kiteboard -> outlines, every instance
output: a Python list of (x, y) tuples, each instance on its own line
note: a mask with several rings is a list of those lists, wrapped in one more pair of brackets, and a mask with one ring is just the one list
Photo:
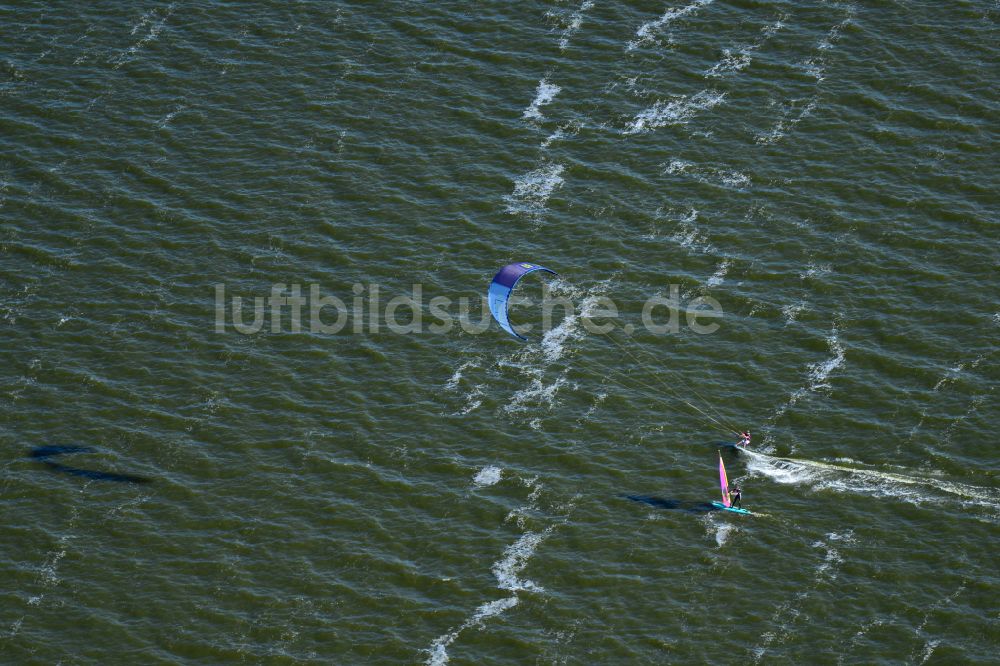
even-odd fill
[(711, 444), (719, 448), (725, 448), (728, 450), (733, 450), (737, 452), (746, 452), (751, 450), (747, 448), (738, 443), (720, 442), (716, 442)]

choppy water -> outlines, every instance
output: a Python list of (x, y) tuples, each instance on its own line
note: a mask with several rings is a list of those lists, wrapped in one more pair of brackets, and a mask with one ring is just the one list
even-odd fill
[[(4, 461), (0, 659), (5, 663), (335, 663), (339, 664), (984, 663), (994, 660), (998, 637), (996, 394), (998, 335), (997, 19), (996, 2), (771, 2), (574, 0), (530, 3), (208, 3), (0, 4), (0, 304)], [(421, 284), (424, 297), (479, 298), (498, 266), (527, 259), (558, 270), (557, 290), (588, 309), (607, 296), (634, 322), (645, 300), (677, 286), (684, 299), (713, 296), (726, 312), (712, 335), (589, 334), (577, 315), (525, 345), (499, 331), (396, 334), (379, 325), (328, 333), (269, 326), (252, 335), (216, 331), (216, 284), (250, 304), (279, 284), (317, 285), (346, 302), (376, 284), (386, 300)], [(755, 431), (754, 453), (723, 452), (753, 518), (700, 511), (716, 494), (716, 450), (733, 426)]]

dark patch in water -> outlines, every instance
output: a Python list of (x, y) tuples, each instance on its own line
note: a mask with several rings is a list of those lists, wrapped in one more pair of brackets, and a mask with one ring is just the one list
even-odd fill
[(30, 452), (30, 457), (42, 459), (49, 457), (68, 453), (85, 452), (90, 452), (92, 449), (86, 447), (76, 446), (41, 446), (34, 449)]
[(123, 474), (78, 468), (65, 465), (48, 459), (56, 456), (73, 453), (83, 453), (93, 451), (89, 448), (78, 446), (41, 446), (34, 449), (30, 452), (29, 457), (39, 460), (45, 464), (51, 470), (88, 479), (137, 484), (149, 483), (151, 479), (135, 475)]
[(720, 449), (725, 449), (728, 451), (732, 451), (736, 456), (740, 453), (742, 449), (738, 447), (736, 443), (730, 442), (720, 442), (711, 442), (710, 445)]
[(683, 511), (690, 513), (702, 513), (721, 510), (710, 503), (706, 502), (687, 502), (679, 500), (645, 495), (622, 495), (628, 500), (645, 504), (659, 509)]

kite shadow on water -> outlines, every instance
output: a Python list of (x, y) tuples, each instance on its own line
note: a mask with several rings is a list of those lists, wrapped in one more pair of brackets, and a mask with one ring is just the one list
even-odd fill
[(682, 511), (688, 513), (698, 514), (719, 511), (719, 508), (708, 502), (691, 502), (645, 495), (620, 495), (626, 499), (660, 509)]
[(151, 482), (151, 479), (135, 475), (114, 473), (73, 467), (56, 462), (50, 459), (64, 454), (92, 452), (90, 448), (78, 446), (41, 446), (32, 450), (28, 456), (43, 463), (52, 470), (74, 476), (95, 480), (109, 481), (123, 483), (141, 484)]

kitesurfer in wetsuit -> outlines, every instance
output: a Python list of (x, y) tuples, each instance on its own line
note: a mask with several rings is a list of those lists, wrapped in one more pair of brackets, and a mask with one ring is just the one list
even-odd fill
[(741, 503), (741, 489), (738, 483), (734, 485), (730, 491), (731, 506), (735, 508), (742, 508)]
[(740, 434), (741, 439), (737, 446), (743, 446), (744, 448), (748, 448), (751, 440), (751, 436), (749, 431), (742, 431)]

